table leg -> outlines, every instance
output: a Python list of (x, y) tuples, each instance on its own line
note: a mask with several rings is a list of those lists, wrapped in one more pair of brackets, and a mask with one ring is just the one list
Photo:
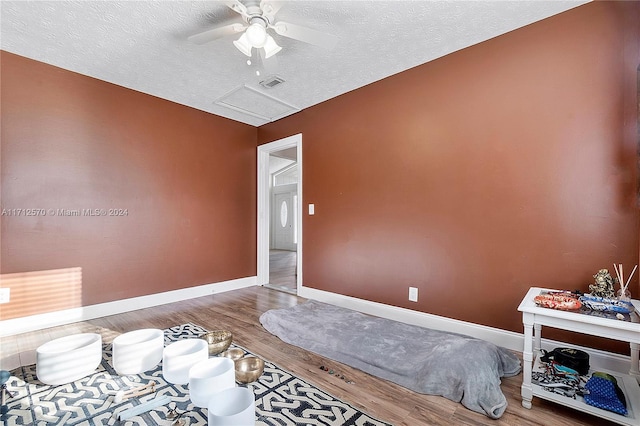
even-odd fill
[(533, 351), (536, 355), (540, 353), (541, 345), (541, 335), (542, 325), (540, 324), (535, 324), (533, 325), (534, 329), (534, 336), (533, 347)]
[(524, 408), (530, 409), (532, 405), (533, 391), (531, 384), (532, 375), (533, 357), (532, 347), (533, 341), (533, 327), (534, 329), (533, 315), (526, 313), (523, 314), (524, 332), (523, 367), (523, 382), (521, 388), (522, 404)]
[(640, 350), (640, 344), (636, 343), (630, 343), (630, 347), (631, 363), (630, 370), (629, 374), (635, 377), (640, 384), (640, 355), (639, 357)]

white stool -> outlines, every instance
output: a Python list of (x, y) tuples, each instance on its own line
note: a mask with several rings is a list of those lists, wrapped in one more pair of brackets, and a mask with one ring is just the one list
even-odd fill
[(207, 408), (209, 402), (212, 396), (216, 393), (229, 388), (235, 387), (235, 370), (234, 361), (229, 358), (223, 357), (213, 357), (195, 364), (189, 371), (189, 390), (190, 398), (193, 404), (201, 408)]
[(141, 329), (122, 334), (116, 337), (112, 342), (113, 354), (112, 364), (115, 370), (120, 375), (138, 374), (152, 369), (162, 360), (164, 345), (164, 334), (162, 330), (158, 329)]
[(208, 359), (208, 345), (206, 341), (198, 338), (181, 340), (170, 344), (165, 347), (163, 353), (163, 361), (162, 372), (164, 379), (170, 383), (177, 384), (187, 384), (189, 381), (189, 371), (192, 366), (198, 362)]
[(102, 340), (101, 335), (93, 333), (82, 333), (55, 339), (44, 344), (36, 349), (36, 375), (41, 382), (50, 385), (57, 385), (69, 383), (91, 374), (98, 366), (102, 359)]
[(222, 391), (216, 394), (210, 401), (208, 405), (208, 425), (213, 426), (228, 426), (232, 425), (239, 426), (247, 426), (255, 424), (255, 398), (252, 390), (245, 387), (234, 387)]

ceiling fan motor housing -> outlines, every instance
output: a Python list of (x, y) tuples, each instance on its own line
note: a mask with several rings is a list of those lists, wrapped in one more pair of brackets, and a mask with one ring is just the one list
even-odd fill
[(252, 0), (248, 0), (244, 2), (246, 9), (247, 21), (250, 25), (254, 19), (257, 18), (261, 19), (267, 27), (270, 23), (268, 17), (264, 13), (260, 5), (260, 1)]

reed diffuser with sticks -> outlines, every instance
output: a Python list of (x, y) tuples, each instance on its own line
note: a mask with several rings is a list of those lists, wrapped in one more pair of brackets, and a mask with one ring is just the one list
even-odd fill
[(631, 298), (631, 294), (628, 288), (630, 282), (633, 276), (637, 269), (638, 265), (636, 264), (628, 278), (625, 283), (624, 277), (623, 264), (614, 264), (614, 269), (616, 273), (620, 288), (617, 292), (617, 296), (618, 300), (625, 301), (629, 301)]

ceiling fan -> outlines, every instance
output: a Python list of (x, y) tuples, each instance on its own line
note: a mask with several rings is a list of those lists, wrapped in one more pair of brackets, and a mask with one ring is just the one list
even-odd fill
[(239, 38), (232, 43), (244, 54), (251, 57), (253, 48), (262, 49), (261, 54), (266, 59), (276, 54), (282, 49), (268, 32), (269, 28), (279, 35), (332, 50), (338, 41), (337, 37), (309, 28), (283, 21), (275, 21), (275, 15), (285, 3), (284, 1), (254, 0), (229, 0), (224, 2), (227, 6), (242, 16), (244, 23), (234, 23), (215, 28), (190, 36), (188, 40), (197, 44), (203, 44), (232, 34), (243, 33)]

